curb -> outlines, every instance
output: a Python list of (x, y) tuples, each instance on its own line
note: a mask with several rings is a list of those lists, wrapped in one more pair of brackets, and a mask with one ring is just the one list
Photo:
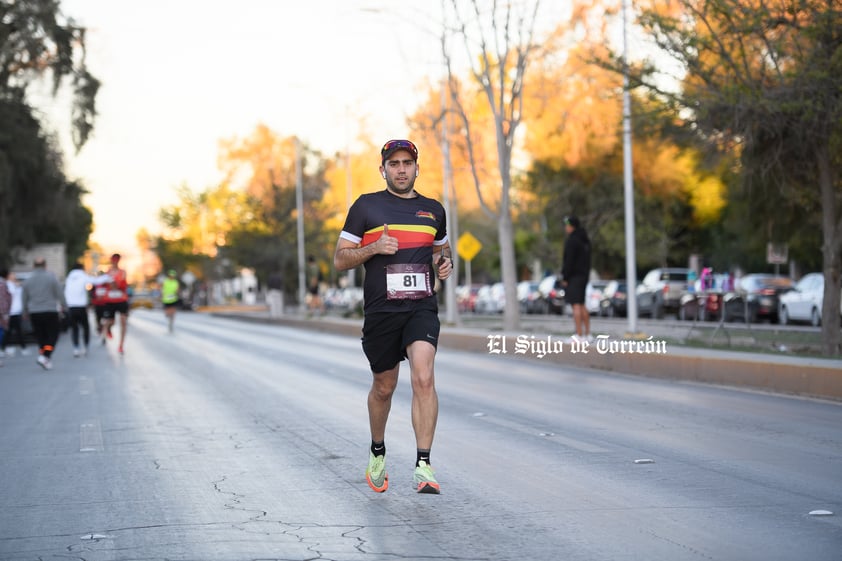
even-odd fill
[[(592, 347), (586, 352), (573, 352), (563, 339), (557, 337), (547, 342), (548, 346), (563, 344), (563, 350), (557, 349), (539, 358), (536, 353), (516, 347), (517, 335), (506, 335), (496, 331), (486, 333), (479, 329), (465, 329), (442, 325), (440, 346), (463, 351), (496, 354), (555, 363), (572, 367), (664, 379), (689, 381), (752, 389), (792, 395), (842, 401), (842, 360), (791, 357), (679, 347), (664, 348), (652, 353), (634, 352), (600, 352)], [(348, 320), (322, 317), (308, 318), (288, 316), (272, 318), (258, 314), (227, 310), (223, 311), (210, 311), (211, 315), (357, 337), (361, 335), (362, 319)]]

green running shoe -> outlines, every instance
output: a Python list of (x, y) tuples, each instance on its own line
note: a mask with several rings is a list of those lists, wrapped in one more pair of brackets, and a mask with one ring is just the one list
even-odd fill
[(377, 456), (370, 452), (370, 457), (366, 473), (366, 479), (369, 485), (374, 491), (379, 493), (384, 492), (388, 489), (388, 475), (385, 468), (385, 455)]
[(426, 462), (421, 461), (414, 471), (414, 481), (417, 493), (434, 494), (440, 494), (440, 487), (433, 474), (433, 470)]

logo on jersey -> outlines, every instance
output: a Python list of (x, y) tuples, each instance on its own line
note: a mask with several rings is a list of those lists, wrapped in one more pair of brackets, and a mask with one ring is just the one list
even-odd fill
[(427, 218), (431, 220), (436, 221), (436, 217), (435, 216), (432, 212), (419, 210), (415, 214), (416, 217), (423, 218)]

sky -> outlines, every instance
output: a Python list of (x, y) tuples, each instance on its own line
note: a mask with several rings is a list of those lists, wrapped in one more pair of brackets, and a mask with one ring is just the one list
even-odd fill
[(234, 3), (211, 0), (62, 0), (61, 12), (87, 29), (88, 68), (102, 83), (97, 99), (97, 116), (93, 135), (77, 155), (68, 135), (70, 112), (66, 95), (55, 99), (43, 92), (34, 99), (61, 140), (69, 178), (81, 180), (89, 192), (84, 201), (94, 214), (95, 228), (91, 238), (107, 252), (136, 253), (136, 234), (142, 227), (155, 234), (162, 230), (157, 211), (176, 202), (176, 188), (185, 184), (197, 192), (217, 185), (222, 176), (217, 167), (218, 141), (248, 136), (261, 122), (281, 136), (295, 135), (327, 154), (345, 149), (348, 139), (356, 137), (361, 120), (376, 141), (407, 136), (407, 117), (420, 103), (424, 85), (441, 77), (443, 70), (434, 14), (424, 14), (418, 6), (436, 8), (441, 2), (399, 3), (376, 0), (306, 0), (238, 0)]

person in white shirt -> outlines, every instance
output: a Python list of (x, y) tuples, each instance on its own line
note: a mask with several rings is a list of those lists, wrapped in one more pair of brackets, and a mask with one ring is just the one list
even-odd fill
[[(65, 281), (64, 293), (66, 302), (68, 306), (72, 340), (74, 348), (74, 357), (83, 356), (87, 354), (90, 338), (90, 328), (87, 309), (89, 301), (88, 285), (104, 284), (113, 281), (109, 275), (91, 276), (84, 272), (82, 264), (77, 262), (72, 268)], [(79, 332), (81, 327), (83, 346), (80, 346)]]
[(0, 345), (0, 349), (2, 353), (10, 357), (14, 356), (15, 352), (15, 348), (11, 346), (15, 341), (20, 348), (21, 354), (25, 356), (29, 354), (29, 350), (27, 349), (22, 327), (23, 301), (23, 290), (14, 273), (10, 272), (5, 281), (11, 296), (11, 306), (9, 311), (8, 324)]
[[(0, 268), (0, 342), (4, 339), (5, 331), (7, 327), (8, 323), (9, 312), (11, 304), (11, 294), (7, 284), (8, 269)], [(0, 348), (0, 359), (5, 358), (5, 352)], [(0, 366), (4, 366), (2, 360), (0, 360)]]

